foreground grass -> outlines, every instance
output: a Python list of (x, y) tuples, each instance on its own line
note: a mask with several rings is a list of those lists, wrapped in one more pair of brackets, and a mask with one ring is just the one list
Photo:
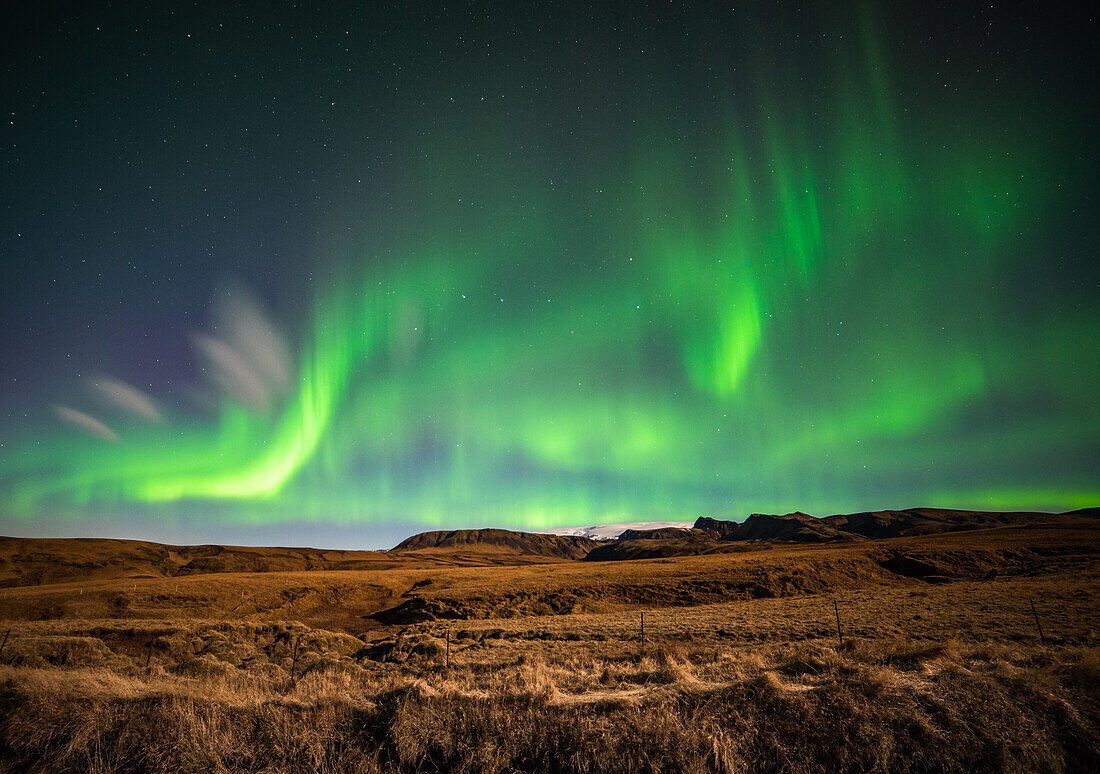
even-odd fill
[(401, 664), (319, 665), (294, 678), (280, 669), (236, 669), (191, 676), (157, 666), (0, 667), (0, 771), (180, 772), (593, 771), (1100, 771), (1100, 650), (1085, 647), (1043, 648), (995, 643), (913, 642), (895, 639), (853, 641), (838, 649), (818, 641), (747, 649), (655, 647), (601, 659), (579, 645), (504, 663), (467, 660), (446, 669), (432, 654), (412, 655)]
[[(953, 535), (844, 547), (762, 549), (754, 553), (615, 563), (317, 573), (222, 574), (189, 578), (131, 578), (0, 590), (0, 709), (0, 774), (19, 772), (779, 772), (1100, 771), (1100, 531), (993, 530), (979, 538)], [(888, 572), (877, 552), (900, 552), (938, 568), (934, 582)]]

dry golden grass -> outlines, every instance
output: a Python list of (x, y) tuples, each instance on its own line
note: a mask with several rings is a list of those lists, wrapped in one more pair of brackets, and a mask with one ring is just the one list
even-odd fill
[(660, 647), (608, 658), (563, 650), (506, 660), (463, 660), (446, 668), (434, 654), (411, 658), (400, 666), (333, 663), (294, 677), (278, 666), (269, 672), (249, 669), (193, 674), (154, 667), (0, 667), (0, 771), (780, 771), (889, 770), (1090, 771), (1100, 762), (1097, 740), (1097, 649), (1015, 646), (991, 653), (989, 645), (861, 640), (842, 648), (818, 642), (745, 649)]
[[(1100, 563), (1096, 531), (991, 530), (987, 533), (636, 562), (469, 568), (408, 568), (357, 572), (225, 574), (179, 578), (118, 579), (0, 590), (0, 639), (12, 631), (0, 654), (0, 772), (740, 771), (1100, 771)], [(876, 559), (898, 550), (954, 573), (952, 582), (929, 583), (887, 572)], [(368, 616), (418, 599), (442, 617), (390, 626)], [(1040, 613), (1047, 644), (1040, 643), (1030, 600)], [(833, 602), (840, 610), (843, 643), (838, 642)]]
[(883, 568), (883, 558), (899, 553), (930, 561), (957, 580), (1050, 576), (1058, 574), (1095, 575), (1100, 541), (1100, 529), (1069, 526), (1062, 528), (1011, 528), (830, 546), (784, 546), (741, 553), (621, 562), (578, 562), (516, 566), (445, 567), (420, 565), (419, 560), (381, 570), (302, 572), (226, 573), (164, 578), (119, 578), (0, 589), (0, 620), (101, 619), (239, 620), (258, 621), (300, 620), (319, 627), (361, 634), (381, 625), (369, 616), (412, 600), (435, 603), (438, 617), (481, 618), (611, 612), (633, 607), (685, 607), (762, 597), (787, 597), (819, 593), (844, 593), (872, 587), (912, 587), (914, 581)]

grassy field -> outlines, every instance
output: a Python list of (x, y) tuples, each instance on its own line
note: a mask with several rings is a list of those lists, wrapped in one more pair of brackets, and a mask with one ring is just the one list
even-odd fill
[(384, 570), (239, 573), (163, 578), (122, 578), (0, 589), (0, 679), (0, 771), (326, 772), (379, 771), (1097, 771), (1100, 760), (1100, 530), (1080, 525), (1058, 529), (1010, 528), (834, 546), (761, 548), (741, 553), (640, 561), (473, 567), (399, 566)]

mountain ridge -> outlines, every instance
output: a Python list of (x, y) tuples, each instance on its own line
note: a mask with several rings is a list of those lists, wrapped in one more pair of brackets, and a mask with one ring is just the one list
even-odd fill
[(416, 533), (389, 550), (365, 550), (235, 546), (208, 544), (184, 546), (114, 538), (32, 538), (0, 537), (0, 588), (123, 578), (165, 578), (204, 574), (396, 569), (450, 566), (516, 565), (555, 562), (631, 560), (761, 550), (784, 544), (849, 543), (973, 530), (1050, 525), (1100, 517), (1100, 508), (1079, 509), (1058, 514), (1032, 511), (980, 511), (928, 508), (912, 508), (815, 517), (798, 511), (783, 515), (753, 514), (740, 523), (700, 516), (690, 529), (657, 525), (669, 522), (639, 522), (636, 526), (655, 525), (655, 530), (638, 529), (623, 523), (616, 539), (595, 540), (584, 536), (513, 531), (504, 529), (442, 530)]

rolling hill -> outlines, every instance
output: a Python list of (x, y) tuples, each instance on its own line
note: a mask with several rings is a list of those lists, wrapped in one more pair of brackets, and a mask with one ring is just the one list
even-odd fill
[(522, 555), (550, 558), (569, 559), (581, 559), (599, 544), (593, 539), (577, 536), (565, 536), (536, 533), (530, 533), (491, 528), (487, 529), (457, 530), (425, 532), (409, 537), (393, 549), (394, 553), (407, 552), (436, 551), (502, 550)]
[(92, 580), (168, 578), (231, 573), (277, 573), (350, 570), (367, 571), (445, 567), (467, 567), (593, 561), (613, 561), (743, 552), (787, 544), (841, 544), (984, 530), (1094, 525), (1100, 510), (1093, 508), (1059, 514), (1032, 512), (987, 512), (925, 508), (831, 515), (820, 519), (800, 512), (781, 515), (752, 514), (743, 523), (700, 517), (691, 529), (663, 526), (651, 530), (625, 528), (614, 539), (596, 540), (578, 535), (531, 533), (499, 529), (431, 531), (413, 535), (389, 551), (208, 545), (180, 546), (138, 540), (0, 537), (0, 588), (30, 586)]

